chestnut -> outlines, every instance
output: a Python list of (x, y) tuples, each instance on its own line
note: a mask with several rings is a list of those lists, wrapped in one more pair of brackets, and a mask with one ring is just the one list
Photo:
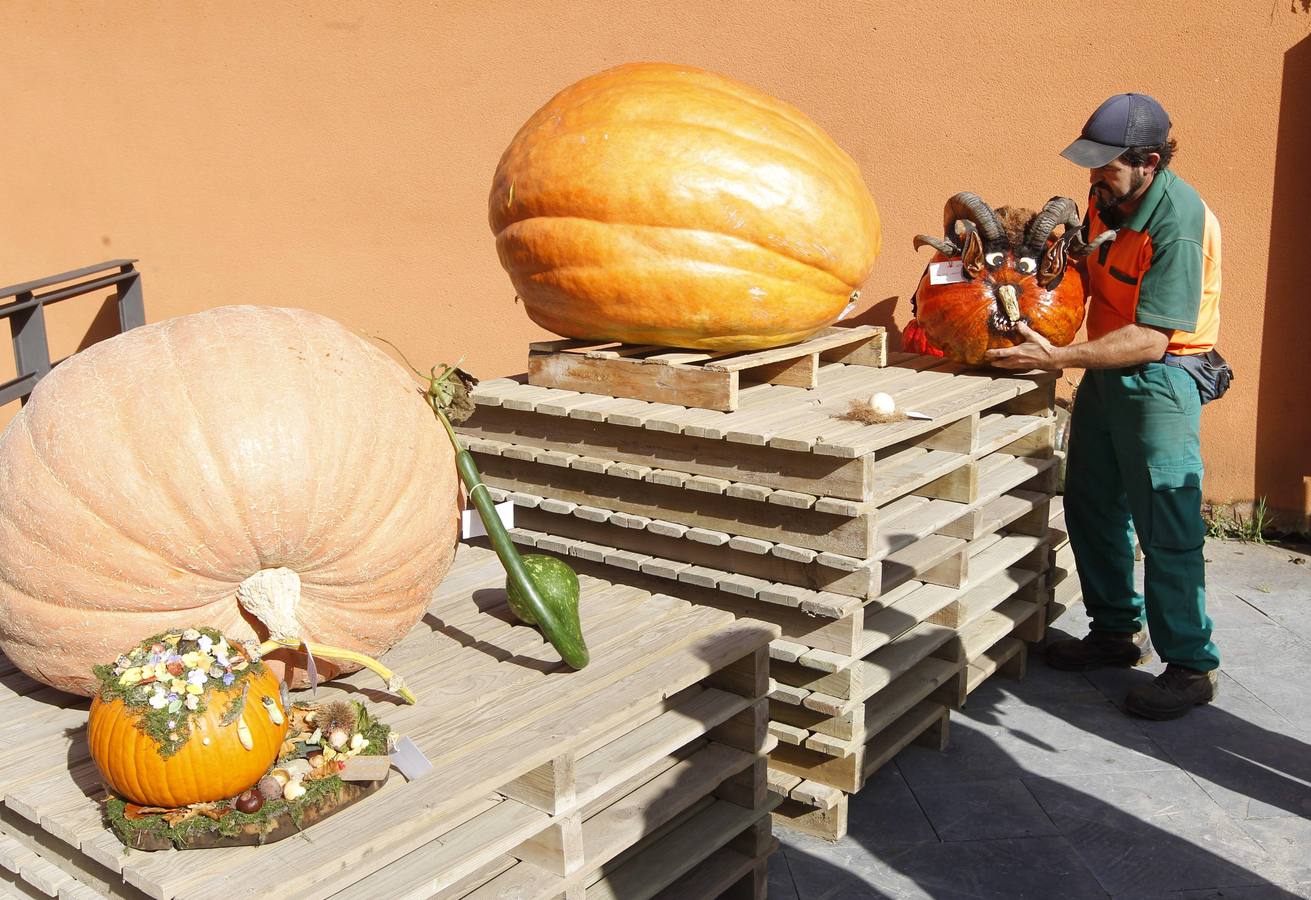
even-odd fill
[(258, 812), (262, 807), (264, 803), (264, 796), (257, 790), (247, 790), (238, 795), (234, 803), (234, 807), (240, 812), (248, 814), (252, 814)]

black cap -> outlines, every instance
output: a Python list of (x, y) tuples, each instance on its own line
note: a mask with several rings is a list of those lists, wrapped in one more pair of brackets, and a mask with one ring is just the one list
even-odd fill
[(1080, 137), (1061, 152), (1061, 156), (1085, 168), (1096, 168), (1106, 165), (1132, 147), (1154, 146), (1166, 143), (1169, 137), (1170, 125), (1169, 116), (1159, 102), (1145, 94), (1126, 93), (1113, 96), (1100, 105), (1086, 123)]

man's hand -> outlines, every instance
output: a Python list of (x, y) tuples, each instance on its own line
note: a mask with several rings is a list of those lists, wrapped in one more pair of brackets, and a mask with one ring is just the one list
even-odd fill
[(984, 356), (994, 366), (1009, 369), (1026, 370), (1031, 369), (1060, 370), (1064, 366), (1057, 358), (1058, 350), (1042, 335), (1020, 322), (1016, 326), (1026, 342), (1013, 347), (990, 350)]

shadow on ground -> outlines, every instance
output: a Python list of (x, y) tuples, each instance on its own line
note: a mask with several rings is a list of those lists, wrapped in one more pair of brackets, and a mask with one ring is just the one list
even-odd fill
[[(770, 895), (775, 900), (863, 900), (867, 898), (1218, 898), (1246, 900), (1311, 896), (1311, 709), (1305, 702), (1311, 683), (1311, 644), (1303, 627), (1311, 618), (1311, 573), (1291, 568), (1266, 592), (1245, 590), (1244, 583), (1269, 575), (1277, 550), (1214, 548), (1225, 558), (1210, 601), (1224, 666), (1220, 699), (1175, 722), (1150, 722), (1125, 716), (1117, 706), (1130, 686), (1153, 677), (1162, 667), (1081, 674), (1049, 670), (1035, 651), (1025, 681), (990, 681), (971, 696), (965, 710), (953, 716), (950, 746), (943, 754), (913, 746), (877, 774), (852, 802), (850, 835), (836, 845), (782, 831), (783, 849), (772, 861)], [(1077, 606), (1059, 624), (1081, 634), (1085, 615)]]

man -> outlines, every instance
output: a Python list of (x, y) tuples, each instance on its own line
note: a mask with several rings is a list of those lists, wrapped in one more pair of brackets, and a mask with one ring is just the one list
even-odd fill
[[(1216, 697), (1219, 659), (1205, 602), (1198, 385), (1177, 360), (1213, 348), (1219, 326), (1220, 246), (1218, 222), (1194, 189), (1167, 168), (1175, 150), (1168, 115), (1157, 101), (1143, 94), (1120, 94), (1103, 102), (1062, 156), (1090, 170), (1091, 191), (1085, 227), (1090, 238), (1116, 228), (1115, 241), (1102, 244), (1085, 263), (1089, 300), (1086, 342), (1058, 348), (1022, 324), (1025, 344), (988, 353), (993, 365), (1018, 369), (1085, 368), (1072, 416), (1064, 512), (1092, 630), (1086, 638), (1054, 642), (1046, 653), (1050, 666), (1067, 670), (1139, 665), (1151, 659), (1143, 623), (1167, 668), (1157, 679), (1130, 691), (1124, 705), (1130, 712), (1154, 719), (1175, 718)], [(1134, 585), (1134, 530), (1145, 555), (1145, 591), (1139, 595)]]

